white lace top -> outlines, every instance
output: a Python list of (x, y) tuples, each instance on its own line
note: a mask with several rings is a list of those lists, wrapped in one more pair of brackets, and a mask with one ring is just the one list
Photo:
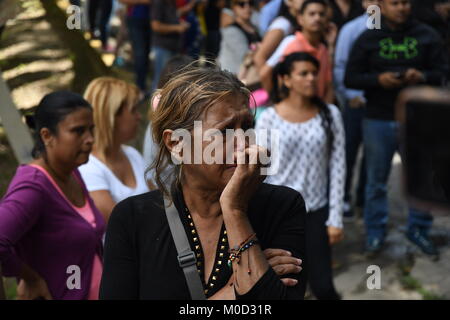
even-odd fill
[(261, 129), (277, 129), (279, 138), (277, 152), (272, 151), (271, 168), (278, 168), (276, 173), (267, 177), (265, 182), (272, 184), (288, 186), (300, 192), (304, 198), (308, 211), (313, 211), (329, 205), (329, 217), (325, 225), (342, 228), (342, 221), (344, 190), (346, 166), (345, 157), (345, 140), (343, 122), (339, 109), (333, 105), (328, 105), (330, 111), (332, 124), (331, 129), (334, 135), (332, 148), (329, 153), (326, 134), (321, 117), (318, 113), (314, 118), (304, 122), (295, 123), (285, 120), (278, 115), (275, 108), (271, 107), (262, 113), (256, 124), (258, 135), (258, 143), (270, 149), (277, 146), (271, 144), (274, 135), (269, 135), (267, 139), (262, 139)]

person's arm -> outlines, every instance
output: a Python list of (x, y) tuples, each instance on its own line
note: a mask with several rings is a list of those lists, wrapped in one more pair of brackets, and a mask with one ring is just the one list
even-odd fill
[(326, 85), (325, 96), (324, 101), (327, 103), (334, 103), (335, 97), (333, 85), (331, 80), (329, 81), (328, 81)]
[[(242, 147), (237, 151), (238, 163), (236, 170), (221, 195), (220, 200), (223, 216), (229, 242), (231, 248), (239, 247), (254, 231), (249, 221), (247, 214), (249, 200), (264, 178), (260, 173), (260, 164), (240, 164), (243, 157), (249, 157), (253, 163), (264, 150), (260, 147), (254, 145), (247, 148)], [(281, 281), (269, 264), (259, 244), (255, 244), (242, 253), (239, 263), (234, 260), (232, 264), (234, 279), (234, 289), (238, 299), (288, 299), (292, 298), (301, 299), (302, 290), (297, 289), (302, 285), (287, 288)], [(286, 218), (290, 225), (284, 230), (280, 230), (280, 237), (284, 239), (295, 234), (291, 241), (290, 248), (279, 246), (276, 241), (271, 247), (276, 247), (288, 250), (295, 256), (304, 254), (297, 249), (304, 245), (304, 214), (302, 219), (297, 216), (298, 221), (295, 222)], [(293, 210), (300, 214), (304, 213), (304, 204), (302, 200)], [(286, 242), (283, 246), (290, 246)], [(299, 275), (293, 275), (289, 278), (295, 277)]]
[(272, 89), (273, 83), (272, 84), (273, 67), (272, 67), (266, 63), (261, 68), (259, 72), (260, 76), (261, 86), (262, 84), (263, 89), (270, 93)]
[[(335, 107), (329, 107), (332, 121), (331, 129), (333, 133), (333, 143), (331, 148), (331, 152), (329, 160), (329, 217), (326, 223), (326, 226), (342, 230), (343, 227), (342, 218), (344, 199), (344, 188), (346, 172), (345, 143), (345, 138), (343, 122), (339, 110)], [(339, 239), (329, 239), (333, 243), (339, 241)]]
[(282, 0), (272, 0), (270, 1), (264, 5), (260, 12), (259, 22), (259, 26), (260, 34), (264, 35), (266, 32), (271, 23), (276, 17), (280, 9), (281, 3)]
[(448, 51), (445, 47), (443, 41), (439, 35), (433, 30), (433, 32), (430, 36), (433, 40), (429, 47), (429, 51), (426, 55), (426, 59), (427, 61), (425, 69), (422, 72), (424, 76), (424, 81), (426, 84), (440, 86), (448, 73), (449, 66)]
[(335, 50), (335, 46), (338, 33), (338, 28), (335, 23), (329, 21), (329, 25), (325, 34), (325, 40), (327, 44), (327, 47), (329, 55), (331, 61), (333, 61), (334, 57)]
[(5, 196), (0, 205), (0, 262), (3, 268), (5, 276), (14, 276), (22, 279), (18, 288), (19, 298), (26, 299), (34, 299), (40, 297), (47, 299), (51, 299), (51, 295), (45, 282), (40, 275), (25, 263), (15, 254), (14, 247), (17, 242), (35, 225), (39, 218), (41, 213), (40, 209), (45, 207), (46, 196), (41, 188), (32, 182), (25, 181), (15, 185)]
[[(146, 165), (149, 166), (151, 165), (156, 157), (156, 154), (158, 150), (158, 146), (154, 143), (153, 137), (151, 133), (151, 122), (149, 122), (144, 136), (143, 147), (143, 158)], [(150, 190), (154, 190), (157, 189), (156, 184), (154, 180), (154, 168), (146, 174), (146, 180)]]
[(289, 36), (284, 38), (275, 51), (261, 68), (260, 71), (260, 77), (263, 88), (268, 92), (270, 92), (272, 88), (272, 76), (274, 67), (276, 66), (283, 56), (283, 53), (285, 49), (292, 40), (294, 36)]
[(351, 51), (349, 60), (347, 64), (344, 81), (344, 85), (349, 88), (358, 89), (366, 89), (380, 87), (378, 79), (379, 74), (374, 72), (370, 72), (369, 65), (369, 50), (365, 47), (365, 43), (367, 40), (364, 32), (356, 41)]
[(177, 9), (177, 14), (179, 17), (183, 17), (183, 16), (191, 11), (194, 7), (196, 3), (196, 0), (190, 0), (187, 4)]
[(113, 199), (109, 190), (98, 190), (90, 192), (89, 193), (96, 206), (102, 214), (104, 218), (106, 223), (108, 223), (111, 213), (116, 203)]
[(154, 160), (156, 157), (158, 151), (158, 147), (154, 141), (153, 139), (152, 132), (152, 125), (150, 120), (149, 122), (144, 135), (143, 148), (142, 146), (144, 160), (148, 165), (152, 164)]
[(161, 22), (157, 20), (153, 20), (151, 23), (152, 30), (157, 33), (164, 34), (170, 34), (177, 33), (181, 34), (185, 32), (189, 27), (189, 24), (185, 22), (184, 21), (179, 24), (168, 24)]
[[(283, 276), (287, 276), (290, 274), (299, 274), (302, 270), (302, 260), (292, 256), (291, 252), (286, 250), (273, 248), (267, 248), (263, 252), (270, 266), (273, 270), (280, 278), (281, 282), (286, 286), (292, 287), (298, 285), (298, 280), (291, 278), (286, 278)], [(215, 294), (207, 300), (236, 300), (235, 290), (233, 286), (234, 282), (234, 276), (231, 276), (227, 284), (222, 288)]]
[(21, 182), (8, 192), (0, 204), (0, 260), (2, 263), (4, 272), (8, 276), (19, 276), (23, 264), (19, 257), (15, 254), (13, 247), (22, 237), (38, 221), (40, 214), (40, 209), (41, 199), (45, 198), (41, 189), (37, 186), (32, 185), (32, 183)]
[(324, 101), (327, 103), (333, 104), (335, 101), (335, 91), (333, 85), (333, 66), (332, 62), (333, 62), (331, 58), (328, 58), (328, 61), (321, 66), (321, 68), (325, 68), (325, 92)]
[[(270, 248), (280, 248), (290, 253), (290, 257), (297, 261), (287, 273), (280, 274), (277, 269), (279, 268), (271, 263), (271, 265), (266, 272), (252, 288), (244, 295), (237, 294), (237, 300), (276, 300), (280, 299), (287, 300), (299, 300), (304, 299), (307, 279), (307, 273), (305, 261), (306, 257), (305, 236), (305, 226), (306, 210), (304, 202), (300, 195), (297, 195), (291, 202), (287, 211), (281, 220), (281, 224), (277, 230), (276, 235), (268, 245)], [(299, 269), (295, 270), (300, 262), (304, 270), (299, 271)], [(268, 249), (264, 251), (266, 258), (270, 261), (267, 251), (272, 249)]]
[(284, 35), (283, 30), (279, 29), (272, 29), (267, 32), (264, 37), (254, 56), (254, 62), (259, 71), (268, 59), (276, 49), (283, 39)]
[(346, 88), (344, 82), (345, 71), (349, 56), (351, 47), (350, 48), (351, 44), (348, 38), (347, 34), (349, 29), (344, 26), (338, 36), (335, 50), (333, 75), (336, 94), (341, 104), (347, 102), (346, 92)]
[(345, 72), (352, 46), (354, 42), (352, 36), (352, 32), (357, 32), (348, 26), (344, 26), (340, 32), (338, 38), (336, 45), (335, 51), (334, 62), (334, 83), (335, 93), (338, 99), (341, 104), (346, 104), (348, 101), (359, 97), (364, 102), (363, 92), (360, 90), (349, 89), (345, 87), (344, 80)]
[(220, 26), (221, 28), (225, 28), (230, 25), (234, 23), (235, 19), (234, 20), (234, 16), (230, 15), (227, 11), (227, 10), (222, 9), (220, 19)]
[(180, 23), (176, 24), (169, 24), (165, 22), (166, 18), (164, 13), (166, 8), (162, 8), (168, 4), (163, 0), (153, 1), (151, 12), (151, 23), (152, 31), (163, 35), (176, 33), (181, 34), (185, 32), (188, 29), (189, 25), (188, 23), (184, 21)]
[(139, 297), (139, 271), (133, 234), (134, 228), (132, 220), (134, 216), (133, 212), (133, 208), (130, 201), (124, 200), (117, 205), (113, 210), (107, 228), (103, 257), (104, 259), (103, 270), (99, 296), (100, 300), (137, 300)]
[(446, 22), (450, 15), (450, 2), (441, 2), (443, 3), (439, 3), (435, 4), (435, 10)]
[(33, 300), (42, 298), (46, 300), (51, 300), (53, 299), (46, 282), (41, 276), (26, 264), (22, 264), (21, 269), (19, 276), (20, 280), (17, 288), (17, 300)]
[(91, 159), (88, 163), (79, 167), (78, 169), (89, 193), (96, 206), (102, 214), (106, 222), (108, 222), (112, 210), (116, 204), (112, 197), (110, 192), (112, 183), (110, 179), (111, 173), (108, 173), (104, 166), (100, 166), (98, 163)]

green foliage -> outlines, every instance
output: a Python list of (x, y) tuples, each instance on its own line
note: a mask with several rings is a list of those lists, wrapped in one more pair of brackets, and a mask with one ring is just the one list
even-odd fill
[(16, 290), (17, 286), (15, 278), (3, 278), (5, 291), (7, 301), (8, 300), (15, 300), (16, 298)]
[(404, 289), (408, 290), (412, 290), (416, 291), (421, 295), (423, 300), (445, 300), (446, 298), (444, 297), (429, 291), (423, 288), (419, 280), (416, 279), (410, 275), (403, 275), (400, 279), (400, 281)]

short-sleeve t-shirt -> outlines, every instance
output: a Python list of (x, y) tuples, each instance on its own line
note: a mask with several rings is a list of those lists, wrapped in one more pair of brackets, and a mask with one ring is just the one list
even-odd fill
[(131, 188), (123, 184), (105, 164), (93, 155), (91, 154), (87, 163), (79, 167), (79, 170), (89, 192), (103, 190), (108, 190), (110, 193), (112, 198), (115, 202), (119, 202), (131, 196), (138, 195), (149, 191), (144, 175), (146, 167), (144, 159), (138, 151), (132, 147), (123, 145), (122, 149), (129, 161), (133, 170), (136, 182), (136, 188)]
[(318, 47), (313, 47), (301, 32), (296, 32), (296, 34), (285, 37), (276, 50), (268, 60), (267, 63), (269, 66), (273, 67), (285, 57), (290, 54), (296, 52), (307, 52), (316, 58), (320, 63), (320, 68), (318, 78), (318, 94), (322, 99), (326, 99), (326, 92), (327, 86), (332, 82), (332, 66), (328, 51), (325, 45), (321, 43)]
[(268, 29), (268, 31), (273, 30), (281, 29), (283, 32), (284, 37), (285, 37), (293, 33), (294, 29), (290, 21), (286, 18), (282, 16), (279, 16), (271, 23)]

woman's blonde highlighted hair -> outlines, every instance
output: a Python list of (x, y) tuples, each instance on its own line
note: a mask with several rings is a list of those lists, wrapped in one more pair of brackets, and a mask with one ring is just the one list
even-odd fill
[(139, 91), (138, 87), (122, 80), (110, 77), (99, 77), (90, 82), (84, 93), (84, 98), (93, 106), (93, 115), (95, 127), (95, 144), (100, 154), (104, 156), (106, 151), (113, 143), (113, 134), (115, 126), (115, 117), (122, 109), (126, 107), (131, 109), (139, 100)]
[(148, 170), (155, 169), (155, 181), (158, 187), (165, 197), (171, 198), (170, 193), (166, 186), (173, 181), (179, 185), (181, 182), (181, 165), (176, 166), (172, 172), (168, 175), (163, 173), (169, 165), (173, 164), (170, 153), (163, 140), (163, 132), (167, 129), (173, 130), (180, 129), (193, 130), (195, 120), (201, 120), (202, 116), (207, 109), (211, 106), (227, 97), (235, 95), (243, 95), (248, 102), (250, 97), (250, 92), (240, 80), (234, 75), (228, 71), (220, 70), (217, 65), (210, 63), (202, 67), (198, 67), (199, 62), (194, 62), (182, 70), (174, 77), (167, 82), (163, 87), (154, 93), (153, 98), (159, 96), (160, 99), (157, 107), (151, 115), (153, 138), (159, 150), (154, 162)]

